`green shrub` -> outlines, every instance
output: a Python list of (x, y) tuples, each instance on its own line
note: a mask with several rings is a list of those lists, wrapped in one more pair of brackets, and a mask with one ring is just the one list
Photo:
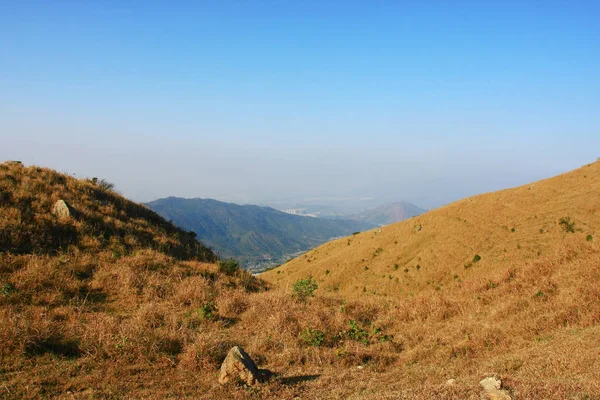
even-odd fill
[(349, 320), (349, 328), (345, 331), (341, 332), (339, 335), (340, 338), (346, 338), (355, 341), (360, 342), (367, 345), (372, 341), (378, 341), (382, 342), (389, 341), (394, 337), (392, 336), (384, 334), (381, 328), (376, 327), (374, 324), (371, 324), (371, 330), (370, 332), (366, 329), (360, 326), (356, 320)]
[(379, 341), (380, 342), (384, 342), (389, 341), (393, 339), (393, 335), (389, 335), (383, 334), (383, 332), (381, 328), (379, 328), (372, 324), (371, 326), (372, 328), (372, 332), (371, 337)]
[(231, 276), (235, 274), (239, 269), (239, 263), (236, 261), (232, 259), (227, 259), (229, 260), (219, 260), (218, 265), (219, 271), (229, 276)]
[(201, 307), (196, 309), (191, 310), (184, 315), (194, 321), (198, 322), (204, 320), (213, 320), (217, 318), (217, 309), (215, 305), (214, 301), (208, 301), (201, 305)]
[(349, 320), (349, 329), (345, 331), (345, 336), (352, 340), (360, 342), (367, 344), (369, 343), (369, 336), (368, 332), (359, 326), (355, 320)]
[(314, 297), (314, 291), (317, 290), (318, 286), (317, 282), (313, 280), (313, 278), (309, 276), (308, 278), (299, 280), (294, 283), (292, 296), (296, 298), (299, 302), (305, 303), (310, 297)]
[(475, 255), (473, 259), (473, 263), (476, 263), (481, 260), (481, 255), (480, 257), (477, 253), (477, 255)]
[(213, 301), (209, 301), (205, 303), (198, 309), (197, 310), (198, 316), (202, 319), (207, 320), (211, 320), (215, 318), (216, 316), (217, 309)]
[(559, 223), (562, 227), (565, 232), (574, 233), (575, 231), (575, 223), (576, 222), (572, 221), (570, 217), (564, 217), (560, 218)]
[(10, 283), (6, 283), (0, 286), (0, 295), (8, 297), (9, 296), (17, 293), (17, 289), (11, 284)]
[(325, 333), (317, 329), (313, 329), (308, 327), (300, 333), (299, 336), (302, 341), (307, 345), (315, 347), (319, 347), (324, 343), (325, 339)]
[(587, 235), (586, 240), (587, 241), (591, 241), (593, 240), (593, 236), (591, 235)]

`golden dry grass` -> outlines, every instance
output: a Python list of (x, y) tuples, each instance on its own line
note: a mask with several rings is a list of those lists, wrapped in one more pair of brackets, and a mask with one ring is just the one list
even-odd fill
[[(598, 399), (600, 391), (600, 250), (595, 234), (598, 224), (600, 167), (597, 163), (548, 181), (464, 200), (400, 224), (333, 242), (264, 275), (272, 286), (240, 270), (228, 277), (203, 257), (211, 257), (191, 237), (144, 209), (109, 191), (98, 194), (115, 200), (97, 202), (92, 185), (42, 168), (0, 164), (0, 206), (2, 247), (0, 257), (0, 398), (89, 398), (316, 399), (479, 398), (478, 381), (490, 372), (501, 377), (514, 398)], [(221, 362), (232, 345), (242, 345), (261, 367), (277, 373), (269, 383), (254, 387), (218, 384), (215, 379)], [(291, 297), (293, 282), (310, 274), (320, 282), (315, 297), (304, 304)], [(56, 198), (66, 198), (81, 214), (76, 221), (61, 221), (48, 214)], [(566, 232), (558, 220), (566, 216), (575, 222), (575, 232)], [(452, 388), (444, 385), (451, 377), (458, 381)], [(482, 259), (473, 263), (475, 253)]]

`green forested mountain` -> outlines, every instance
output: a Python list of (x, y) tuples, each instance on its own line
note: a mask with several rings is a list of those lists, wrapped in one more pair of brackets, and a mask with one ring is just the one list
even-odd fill
[(146, 203), (150, 208), (182, 228), (195, 232), (200, 240), (211, 247), (222, 257), (230, 257), (240, 260), (244, 265), (256, 269), (260, 269), (283, 262), (296, 253), (305, 251), (336, 237), (348, 235), (354, 232), (372, 228), (373, 224), (357, 221), (323, 219), (287, 214), (269, 207), (263, 207), (251, 205), (240, 205), (208, 199), (189, 199), (170, 197)]

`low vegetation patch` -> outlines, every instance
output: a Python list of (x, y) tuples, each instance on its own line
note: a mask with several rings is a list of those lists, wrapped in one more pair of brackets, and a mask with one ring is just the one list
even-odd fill
[(570, 217), (561, 217), (559, 221), (560, 226), (561, 226), (564, 231), (570, 233), (574, 233), (575, 231), (575, 223), (573, 220), (572, 222)]
[(240, 268), (238, 262), (232, 259), (227, 259), (229, 260), (222, 260), (218, 261), (218, 263), (219, 271), (229, 276), (231, 276), (238, 272)]
[(318, 329), (313, 329), (308, 327), (300, 333), (300, 337), (305, 344), (311, 346), (317, 347), (322, 345), (325, 340), (325, 333)]
[(309, 278), (299, 280), (294, 283), (292, 296), (302, 303), (306, 303), (311, 297), (314, 297), (314, 292), (318, 289), (318, 285), (316, 281), (314, 281), (312, 277), (307, 277)]

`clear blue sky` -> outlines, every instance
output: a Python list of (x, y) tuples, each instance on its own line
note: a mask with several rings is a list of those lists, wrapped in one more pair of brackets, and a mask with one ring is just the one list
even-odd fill
[(254, 202), (317, 196), (360, 196), (413, 201), (428, 208), (468, 195), (508, 187), (575, 168), (600, 157), (600, 3), (596, 1), (472, 1), (200, 1), (178, 2), (128, 1), (0, 1), (0, 159), (16, 159), (85, 176), (100, 176), (115, 182), (121, 193), (140, 201), (171, 195)]

